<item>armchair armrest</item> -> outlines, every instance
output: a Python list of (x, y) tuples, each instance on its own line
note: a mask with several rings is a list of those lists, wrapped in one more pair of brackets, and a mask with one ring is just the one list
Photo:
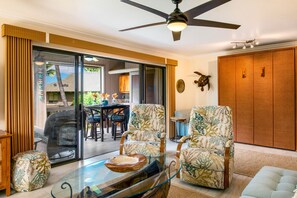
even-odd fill
[(184, 142), (185, 144), (186, 140), (190, 139), (192, 137), (188, 136), (183, 136), (180, 140), (177, 147), (176, 155), (177, 159), (179, 159), (180, 155), (181, 148)]
[[(183, 136), (180, 140), (177, 147), (176, 154), (176, 160), (178, 165), (176, 166), (179, 167), (179, 162), (180, 154), (183, 143), (187, 142), (185, 141), (191, 138), (191, 136)], [(176, 177), (179, 178), (180, 178), (180, 173), (178, 173)]]
[(122, 134), (120, 142), (120, 152), (119, 150), (120, 153), (118, 154), (122, 155), (123, 153), (124, 142), (127, 136), (127, 135), (132, 134), (133, 134), (133, 131), (126, 131)]
[[(131, 131), (126, 131), (122, 134), (120, 142), (120, 153), (118, 154), (122, 155), (123, 154), (124, 144), (125, 140), (128, 135), (134, 134), (138, 132), (142, 132), (139, 130), (129, 130)], [(166, 134), (162, 134), (160, 138), (160, 153), (164, 154), (165, 152), (165, 146), (166, 148), (165, 142)]]
[(225, 144), (225, 147), (229, 147), (230, 149), (232, 142), (233, 141), (229, 139)]
[(224, 163), (224, 187), (225, 189), (229, 187), (229, 169), (230, 153), (230, 149), (232, 141), (228, 140), (225, 145)]

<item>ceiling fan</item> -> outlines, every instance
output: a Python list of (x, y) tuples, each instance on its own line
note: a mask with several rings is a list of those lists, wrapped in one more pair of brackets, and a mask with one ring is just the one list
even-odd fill
[(148, 24), (120, 30), (121, 32), (131, 30), (147, 27), (160, 25), (167, 24), (167, 26), (172, 32), (174, 42), (175, 41), (180, 40), (181, 35), (181, 31), (188, 26), (200, 26), (211, 27), (231, 29), (239, 29), (240, 25), (219, 22), (200, 19), (193, 19), (196, 17), (223, 4), (228, 2), (232, 0), (212, 0), (191, 9), (185, 12), (181, 12), (178, 6), (183, 0), (171, 0), (176, 6), (175, 10), (171, 14), (167, 14), (158, 10), (149, 7), (129, 0), (120, 0), (125, 3), (144, 10), (157, 15), (165, 19), (166, 21)]

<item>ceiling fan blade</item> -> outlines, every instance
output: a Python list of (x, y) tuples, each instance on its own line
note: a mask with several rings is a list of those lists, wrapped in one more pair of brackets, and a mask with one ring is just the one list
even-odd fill
[(188, 22), (189, 27), (190, 26), (198, 26), (213, 27), (220, 28), (233, 29), (237, 29), (241, 26), (240, 25), (227, 23), (212, 21), (199, 19), (193, 19)]
[(176, 41), (180, 40), (181, 35), (181, 31), (179, 32), (173, 32), (172, 30), (173, 40)]
[(189, 19), (192, 18), (193, 18), (202, 14), (223, 4), (228, 2), (232, 0), (212, 0), (210, 1), (205, 3), (189, 10), (184, 13)]
[(136, 29), (143, 28), (147, 27), (160, 25), (165, 24), (167, 23), (165, 22), (158, 22), (156, 23), (148, 24), (140, 26), (138, 26), (130, 28), (120, 30), (118, 31), (124, 32), (122, 31), (127, 31)]
[(133, 6), (144, 10), (157, 15), (161, 17), (166, 19), (168, 18), (168, 14), (164, 13), (160, 11), (146, 6), (129, 0), (120, 0), (125, 3)]

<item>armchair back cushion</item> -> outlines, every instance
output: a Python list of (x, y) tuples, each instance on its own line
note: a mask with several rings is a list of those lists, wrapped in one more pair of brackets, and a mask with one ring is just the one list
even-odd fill
[(160, 141), (160, 138), (165, 137), (166, 132), (165, 131), (165, 110), (163, 106), (162, 105), (154, 104), (141, 104), (139, 105), (134, 105), (131, 110), (130, 117), (128, 125), (128, 131), (134, 131), (134, 133), (130, 135), (129, 136), (129, 140), (134, 141)]
[(188, 144), (189, 148), (198, 148), (213, 149), (218, 150), (224, 152), (224, 149), (228, 143), (228, 145), (233, 145), (233, 138), (232, 117), (232, 113), (230, 108), (226, 106), (205, 106), (199, 107), (197, 106), (192, 109), (190, 117), (189, 130), (189, 134), (191, 138)]

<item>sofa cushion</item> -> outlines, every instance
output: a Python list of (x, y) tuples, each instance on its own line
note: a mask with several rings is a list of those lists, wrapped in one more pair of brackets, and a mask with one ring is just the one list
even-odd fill
[(264, 166), (255, 176), (247, 186), (242, 193), (241, 198), (251, 197), (264, 198), (286, 198), (286, 197), (290, 198), (294, 196), (294, 192), (292, 192), (296, 189), (297, 181), (297, 171), (293, 171), (275, 167), (268, 166)]

